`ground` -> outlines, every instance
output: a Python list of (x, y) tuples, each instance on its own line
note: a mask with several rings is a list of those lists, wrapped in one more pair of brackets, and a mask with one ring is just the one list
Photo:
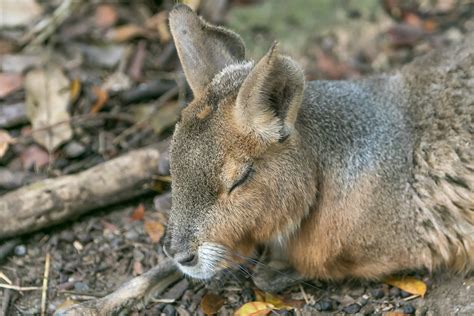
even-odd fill
[[(1, 80), (7, 75), (16, 77), (19, 84), (8, 92), (0, 86), (0, 128), (17, 140), (0, 158), (0, 194), (9, 192), (27, 183), (78, 172), (131, 150), (166, 139), (170, 134), (181, 105), (186, 102), (186, 90), (178, 73), (176, 56), (166, 30), (166, 10), (170, 9), (172, 1), (103, 2), (98, 1), (77, 6), (45, 41), (34, 42), (39, 36), (18, 36), (30, 32), (31, 26), (0, 28)], [(231, 1), (230, 9), (213, 6), (213, 11), (205, 11), (204, 0), (201, 4), (202, 13), (216, 21), (230, 26), (246, 40), (250, 57), (257, 59), (270, 47), (273, 40), (279, 40), (284, 51), (294, 57), (304, 66), (308, 80), (356, 78), (394, 69), (431, 50), (463, 40), (465, 33), (474, 31), (474, 5), (460, 1), (383, 1), (384, 5), (371, 1), (255, 1)], [(153, 187), (154, 192), (131, 201), (101, 209), (57, 226), (32, 233), (14, 241), (16, 245), (8, 255), (0, 255), (0, 315), (35, 315), (41, 313), (41, 290), (46, 258), (50, 255), (50, 272), (48, 276), (47, 312), (52, 313), (61, 306), (106, 295), (131, 278), (143, 273), (165, 258), (161, 244), (170, 204), (169, 180), (165, 177)], [(427, 315), (474, 315), (474, 275), (418, 272), (411, 274), (428, 285), (425, 297), (415, 296), (381, 282), (348, 281), (338, 284), (315, 281), (293, 287), (279, 294), (284, 301), (298, 308), (271, 312), (278, 314), (312, 315), (338, 313), (370, 315), (388, 313)], [(53, 58), (71, 81), (71, 95), (74, 95), (74, 84), (79, 85), (80, 92), (66, 110), (71, 117), (72, 138), (64, 135), (63, 145), (54, 146), (30, 135), (36, 116), (24, 113), (12, 120), (5, 108), (24, 107), (31, 92), (24, 82), (29, 68)], [(231, 314), (245, 303), (256, 300), (256, 289), (252, 282), (253, 264), (248, 264), (243, 271), (228, 271), (209, 282), (197, 282), (183, 277), (145, 309), (133, 312), (137, 315), (186, 315), (203, 314), (201, 304), (203, 297), (212, 293), (224, 299), (219, 315)], [(39, 22), (57, 9), (59, 1), (38, 1), (41, 9), (36, 18)], [(165, 176), (168, 169), (164, 159), (158, 168)], [(108, 119), (98, 116), (93, 113), (109, 114)]]

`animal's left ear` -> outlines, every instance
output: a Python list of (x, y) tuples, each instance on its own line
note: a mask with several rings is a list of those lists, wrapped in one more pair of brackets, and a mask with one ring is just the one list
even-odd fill
[(234, 115), (239, 127), (248, 133), (255, 133), (257, 137), (267, 143), (284, 140), (293, 130), (299, 108), (303, 98), (304, 82), (304, 73), (298, 64), (288, 57), (278, 54), (277, 47), (275, 43), (270, 50), (258, 63), (245, 80), (239, 92), (234, 110)]
[(170, 13), (169, 18), (170, 28), (186, 78), (195, 96), (196, 97), (203, 93), (208, 85), (216, 74), (229, 65), (241, 62), (245, 57), (245, 47), (243, 42), (239, 35), (229, 30), (209, 24), (202, 19), (186, 5), (178, 4), (174, 8)]

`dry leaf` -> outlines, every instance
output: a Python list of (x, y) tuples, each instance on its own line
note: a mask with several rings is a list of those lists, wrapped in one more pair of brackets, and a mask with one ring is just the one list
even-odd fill
[(0, 158), (4, 156), (8, 149), (10, 144), (13, 144), (15, 141), (6, 130), (1, 130), (0, 128)]
[(382, 315), (387, 316), (407, 316), (409, 315), (402, 312), (396, 311), (390, 311), (385, 313)]
[(79, 96), (81, 91), (81, 82), (77, 79), (75, 79), (71, 81), (70, 88), (70, 94), (71, 102), (75, 102)]
[(25, 26), (32, 22), (42, 14), (42, 7), (34, 0), (0, 0), (0, 28), (7, 27)]
[(158, 221), (149, 220), (144, 222), (144, 228), (153, 243), (157, 243), (160, 241), (164, 234), (165, 230), (164, 226)]
[(133, 212), (131, 216), (131, 219), (136, 221), (143, 220), (145, 212), (145, 208), (142, 202)]
[(201, 303), (201, 308), (204, 313), (208, 315), (216, 314), (223, 305), (225, 300), (221, 297), (212, 293), (208, 293), (202, 298)]
[(21, 88), (23, 83), (23, 81), (22, 76), (17, 74), (11, 73), (0, 73), (0, 98), (3, 98), (7, 96), (11, 93)]
[(198, 7), (199, 8), (201, 0), (183, 0), (183, 3), (187, 5), (193, 9), (193, 11), (197, 11)]
[(78, 302), (70, 299), (71, 298), (67, 298), (64, 302), (57, 307), (57, 311), (59, 311), (63, 309), (65, 309), (74, 305), (78, 304)]
[(106, 37), (108, 40), (116, 42), (124, 42), (139, 37), (143, 37), (147, 35), (147, 30), (144, 28), (133, 24), (130, 24), (122, 26), (112, 29), (106, 33)]
[(139, 105), (135, 105), (132, 110), (131, 108), (135, 121), (140, 122), (145, 120), (149, 120), (151, 127), (154, 129), (155, 133), (160, 134), (164, 130), (169, 127), (175, 124), (175, 123), (179, 117), (179, 114), (181, 110), (177, 101), (169, 101), (158, 109), (154, 110), (154, 103)]
[(402, 290), (411, 294), (417, 295), (424, 296), (427, 290), (427, 288), (426, 284), (422, 281), (412, 277), (401, 277), (403, 278), (391, 277), (393, 278), (389, 278), (384, 282), (387, 284), (398, 288)]
[(31, 121), (34, 132), (33, 137), (36, 142), (43, 146), (50, 152), (54, 151), (58, 146), (72, 138), (72, 130), (70, 124), (70, 116), (67, 110), (70, 100), (70, 82), (59, 67), (50, 65), (43, 68), (34, 69), (28, 72), (25, 79), (26, 99), (27, 115)]
[(35, 168), (41, 168), (49, 164), (50, 160), (50, 155), (44, 150), (40, 147), (36, 145), (31, 145), (23, 151), (20, 155), (20, 159), (25, 170), (29, 170), (34, 167)]
[(253, 302), (250, 302), (245, 304), (238, 309), (234, 314), (234, 316), (260, 316), (267, 315), (271, 312), (274, 307), (274, 306), (268, 303), (257, 301)]
[(101, 111), (101, 110), (105, 105), (109, 98), (107, 91), (101, 88), (95, 86), (94, 88), (93, 86), (93, 91), (96, 97), (96, 100), (92, 107), (90, 112), (93, 113), (97, 113)]
[(108, 28), (112, 26), (117, 22), (118, 18), (118, 14), (116, 9), (114, 5), (108, 4), (102, 4), (98, 6), (97, 7), (95, 11), (95, 25), (100, 28), (104, 28), (102, 29)]
[(274, 309), (280, 309), (278, 310), (285, 309), (292, 309), (296, 306), (293, 306), (281, 296), (274, 295), (270, 293), (259, 291), (261, 290), (255, 290), (256, 301), (261, 301), (267, 303), (268, 303), (274, 306)]

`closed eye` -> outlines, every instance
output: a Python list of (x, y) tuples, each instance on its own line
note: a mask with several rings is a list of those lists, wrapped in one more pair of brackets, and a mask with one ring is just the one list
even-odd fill
[(254, 170), (251, 165), (246, 170), (244, 174), (236, 181), (235, 181), (231, 187), (228, 192), (229, 194), (236, 188), (241, 185), (246, 181), (247, 181), (250, 176), (254, 171)]

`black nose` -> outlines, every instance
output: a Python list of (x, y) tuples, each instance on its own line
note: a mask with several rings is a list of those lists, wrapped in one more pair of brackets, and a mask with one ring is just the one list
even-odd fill
[(198, 259), (197, 255), (190, 253), (178, 253), (174, 256), (174, 260), (181, 265), (186, 266), (193, 266), (197, 264)]

